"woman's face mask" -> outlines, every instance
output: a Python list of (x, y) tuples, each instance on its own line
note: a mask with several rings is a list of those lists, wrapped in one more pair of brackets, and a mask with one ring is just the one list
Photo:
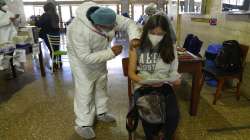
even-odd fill
[(149, 32), (148, 37), (151, 42), (153, 46), (154, 47), (158, 45), (161, 41), (163, 39), (164, 35), (158, 35), (150, 34)]

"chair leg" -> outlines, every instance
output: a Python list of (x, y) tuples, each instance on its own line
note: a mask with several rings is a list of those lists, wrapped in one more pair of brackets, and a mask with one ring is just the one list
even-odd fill
[(133, 140), (133, 133), (130, 133), (129, 131), (129, 140)]
[(176, 140), (176, 132), (175, 132), (172, 138), (172, 140)]
[(52, 74), (54, 71), (54, 56), (53, 53), (51, 59), (52, 57), (52, 64), (51, 68)]
[(218, 83), (215, 95), (214, 94), (214, 99), (213, 103), (215, 106), (216, 102), (220, 96), (223, 84), (224, 84), (224, 79), (220, 80), (218, 80)]
[(11, 58), (10, 61), (10, 65), (13, 77), (14, 78), (18, 77), (17, 76), (14, 64), (13, 63), (13, 58)]
[(56, 58), (56, 68), (59, 69), (60, 69), (59, 64), (59, 59), (57, 55)]
[(203, 72), (200, 84), (200, 88), (199, 91), (200, 93), (202, 89), (205, 81), (205, 77), (206, 77), (204, 73)]
[(238, 102), (240, 98), (240, 88), (241, 82), (240, 80), (237, 84), (237, 87), (236, 96)]

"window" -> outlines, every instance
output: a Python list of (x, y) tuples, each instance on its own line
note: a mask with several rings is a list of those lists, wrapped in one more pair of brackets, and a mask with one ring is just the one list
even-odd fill
[(21, 0), (24, 2), (46, 2), (48, 0)]
[[(180, 0), (179, 7), (179, 12), (182, 13), (201, 13), (202, 1), (203, 0)], [(172, 0), (172, 5), (175, 6), (177, 5), (177, 0)]]
[(134, 12), (133, 16), (134, 14), (134, 21), (138, 21), (141, 15), (143, 14), (142, 9), (142, 5), (140, 4), (135, 4), (134, 7), (133, 12)]
[(76, 17), (76, 9), (80, 6), (75, 5), (72, 5), (72, 16), (75, 17)]
[(44, 12), (43, 6), (34, 6), (34, 15), (42, 15)]
[(249, 10), (250, 2), (249, 0), (222, 0), (222, 11), (241, 11), (239, 10), (247, 11)]
[(118, 14), (121, 14), (122, 13), (121, 9), (121, 5), (117, 5), (118, 7), (118, 12), (119, 10)]
[(129, 4), (129, 15), (132, 19), (133, 17), (133, 13), (132, 4)]
[(35, 15), (33, 6), (31, 5), (25, 5), (24, 7), (24, 11), (26, 19), (28, 19), (33, 15)]
[(70, 20), (71, 18), (70, 12), (70, 8), (69, 5), (62, 5), (61, 7), (62, 21), (62, 22), (66, 22)]
[(116, 4), (103, 4), (100, 6), (109, 8), (112, 9), (116, 14), (118, 9), (118, 8)]

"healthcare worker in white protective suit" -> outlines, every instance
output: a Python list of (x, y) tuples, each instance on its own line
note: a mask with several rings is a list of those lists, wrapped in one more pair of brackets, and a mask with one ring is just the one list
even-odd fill
[(14, 38), (17, 34), (17, 32), (15, 26), (14, 27), (13, 23), (17, 17), (18, 16), (16, 16), (8, 10), (8, 6), (6, 4), (4, 0), (0, 0), (0, 44), (4, 44), (7, 43), (12, 42), (13, 36)]
[(120, 54), (122, 50), (122, 46), (120, 45), (109, 47), (111, 41), (115, 34), (115, 30), (124, 30), (128, 32), (131, 45), (132, 44), (140, 44), (138, 39), (140, 36), (139, 29), (133, 21), (120, 15), (116, 15), (114, 11), (108, 8), (98, 7), (96, 3), (92, 2), (83, 2), (76, 11), (76, 16), (67, 29), (67, 45), (69, 60), (74, 78), (75, 86), (74, 109), (76, 116), (76, 125), (75, 129), (78, 134), (86, 139), (90, 139), (96, 137), (93, 128), (95, 117), (100, 121), (111, 122), (115, 121), (115, 117), (108, 112), (107, 103), (108, 99), (107, 92), (107, 73), (106, 62), (111, 59)]

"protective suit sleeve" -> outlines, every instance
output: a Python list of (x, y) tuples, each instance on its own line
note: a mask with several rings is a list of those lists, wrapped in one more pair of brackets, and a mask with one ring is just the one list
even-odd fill
[(7, 25), (9, 25), (11, 23), (10, 18), (10, 16), (8, 14), (1, 11), (0, 12), (0, 20), (1, 18), (0, 23), (0, 27)]
[(117, 25), (117, 29), (123, 31), (127, 31), (127, 32), (129, 36), (129, 40), (136, 39), (134, 38), (140, 39), (141, 33), (139, 28), (140, 27), (136, 25), (135, 22), (128, 18), (124, 17), (120, 15), (117, 15), (116, 19)]
[(91, 49), (90, 42), (89, 44), (90, 38), (88, 34), (87, 36), (85, 32), (83, 35), (82, 31), (77, 28), (78, 29), (69, 30), (68, 38), (69, 44), (72, 48), (75, 53), (76, 56), (85, 64), (89, 64), (100, 63), (105, 62), (115, 57), (115, 56), (111, 48), (109, 48), (95, 52), (94, 53)]

